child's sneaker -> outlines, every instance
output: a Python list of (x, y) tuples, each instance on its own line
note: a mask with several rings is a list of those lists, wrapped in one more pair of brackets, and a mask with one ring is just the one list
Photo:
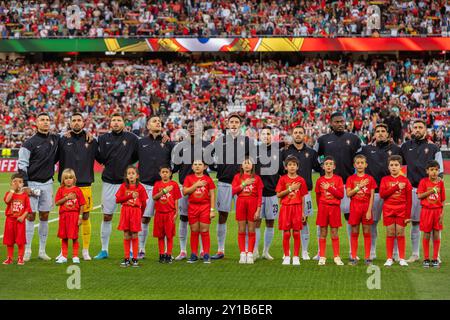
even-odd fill
[(290, 256), (285, 256), (283, 259), (282, 265), (290, 265)]
[(435, 268), (439, 268), (440, 266), (439, 260), (432, 260), (431, 263), (432, 267)]
[(161, 263), (165, 263), (166, 259), (165, 261), (165, 254), (160, 254), (159, 257), (159, 262)]
[(325, 265), (326, 263), (326, 258), (324, 257), (319, 257), (319, 260), (318, 265), (321, 266)]
[(18, 258), (17, 265), (24, 265), (24, 260), (22, 256), (19, 256)]
[(391, 267), (394, 263), (393, 259), (389, 258), (389, 260), (388, 258), (384, 264), (384, 266), (389, 267)]
[(5, 265), (9, 265), (13, 263), (13, 259), (10, 257), (9, 257), (1, 264)]
[(79, 264), (80, 262), (80, 261), (79, 257), (74, 257), (73, 256), (72, 261), (74, 264)]
[(203, 261), (203, 263), (208, 264), (212, 263), (211, 262), (211, 259), (209, 254), (204, 254)]
[(132, 267), (139, 267), (138, 259), (134, 258), (132, 258), (131, 263)]
[(165, 254), (165, 263), (171, 264), (173, 261), (173, 257), (171, 255)]
[(247, 259), (246, 263), (249, 264), (254, 264), (254, 260), (253, 253), (249, 252), (248, 254), (247, 252)]
[(130, 265), (130, 260), (126, 258), (125, 258), (121, 264), (121, 267), (129, 267)]
[(60, 258), (56, 260), (56, 263), (60, 264), (67, 263), (67, 258), (63, 256), (60, 256), (62, 257), (58, 257)]
[(292, 265), (294, 265), (299, 266), (300, 264), (300, 260), (298, 256), (294, 256), (292, 261)]
[(247, 262), (247, 254), (245, 252), (241, 252), (243, 253), (240, 253), (240, 257), (239, 264), (246, 264)]
[(194, 263), (198, 261), (198, 258), (196, 254), (192, 253), (191, 254), (191, 255), (189, 259), (188, 258), (187, 263)]
[(431, 265), (431, 261), (429, 259), (425, 259), (423, 262), (423, 267), (425, 268), (429, 268)]
[(343, 266), (344, 264), (339, 256), (335, 257), (334, 260), (335, 264), (339, 266)]
[(402, 259), (400, 259), (399, 264), (401, 266), (408, 266), (408, 262), (407, 264), (406, 260)]
[(369, 266), (373, 264), (373, 263), (372, 259), (365, 259), (364, 261), (365, 265)]

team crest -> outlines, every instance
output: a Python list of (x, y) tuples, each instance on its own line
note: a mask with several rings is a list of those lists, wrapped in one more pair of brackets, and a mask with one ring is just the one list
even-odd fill
[(85, 144), (86, 150), (89, 146), (89, 143), (86, 142)]
[(309, 153), (305, 153), (305, 158), (308, 158), (309, 157)]
[(164, 143), (160, 143), (160, 146), (163, 148), (164, 147)]
[(392, 151), (390, 150), (387, 151), (387, 152), (390, 157), (392, 155)]
[(349, 139), (346, 140), (347, 145), (350, 145), (351, 143)]
[(50, 140), (50, 143), (53, 147), (54, 141), (53, 140)]
[(127, 143), (127, 141), (126, 140), (122, 140), (124, 141), (122, 142), (125, 147)]
[(425, 154), (427, 154), (429, 151), (429, 149), (427, 148), (424, 149)]

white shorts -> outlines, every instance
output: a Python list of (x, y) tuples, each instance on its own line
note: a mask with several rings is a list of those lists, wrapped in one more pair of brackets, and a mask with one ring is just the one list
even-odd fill
[(179, 214), (187, 217), (188, 215), (188, 196), (183, 196), (183, 191), (182, 193), (183, 187), (181, 184), (179, 185), (182, 196), (182, 198), (180, 198), (178, 202), (179, 206)]
[(232, 203), (233, 197), (235, 201), (235, 197), (232, 196), (232, 188), (231, 184), (226, 183), (222, 182), (219, 181), (217, 185), (217, 194), (216, 207), (218, 211), (223, 212), (230, 212), (231, 210)]
[(147, 193), (148, 198), (145, 210), (143, 216), (144, 217), (150, 218), (154, 216), (154, 201), (152, 197), (153, 187), (154, 186), (142, 184), (144, 187)]
[(109, 215), (113, 215), (117, 207), (116, 198), (116, 194), (119, 189), (121, 185), (122, 184), (112, 184), (104, 182), (102, 184), (102, 209), (103, 213)]
[(374, 196), (374, 198), (372, 210), (373, 220), (377, 222), (381, 220), (382, 214), (382, 209), (384, 201), (380, 196), (379, 193), (375, 193)]
[(278, 216), (279, 210), (279, 200), (277, 196), (276, 195), (274, 196), (266, 197), (262, 197), (261, 214), (261, 219), (271, 220), (275, 220)]
[(48, 182), (43, 183), (31, 181), (28, 181), (28, 187), (31, 189), (40, 189), (40, 195), (38, 196), (30, 195), (30, 203), (31, 209), (34, 213), (39, 212), (50, 212), (53, 207), (53, 181), (49, 180)]
[(412, 201), (411, 216), (411, 220), (414, 222), (418, 222), (420, 221), (421, 205), (420, 200), (418, 197), (417, 192), (417, 188), (413, 188), (412, 191)]
[(313, 210), (311, 194), (309, 191), (308, 194), (304, 196), (305, 201), (304, 210), (304, 215), (309, 217), (313, 215)]
[(347, 196), (346, 191), (346, 187), (344, 184), (344, 196), (342, 200), (341, 201), (340, 209), (343, 214), (351, 212), (350, 211), (350, 200)]

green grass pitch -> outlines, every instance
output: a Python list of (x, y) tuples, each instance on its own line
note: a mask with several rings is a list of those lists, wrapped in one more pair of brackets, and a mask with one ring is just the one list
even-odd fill
[[(48, 263), (37, 259), (38, 245), (37, 228), (34, 235), (32, 260), (23, 266), (12, 265), (8, 266), (0, 265), (0, 299), (187, 299), (191, 300), (210, 299), (389, 299), (450, 299), (450, 248), (449, 244), (450, 206), (446, 206), (441, 255), (443, 262), (441, 268), (424, 270), (419, 262), (402, 269), (397, 263), (391, 268), (382, 267), (385, 260), (385, 233), (383, 225), (379, 223), (378, 259), (373, 263), (380, 268), (381, 289), (368, 289), (367, 280), (372, 274), (367, 273), (367, 267), (362, 263), (354, 267), (346, 265), (338, 268), (329, 257), (326, 266), (320, 268), (315, 261), (302, 261), (300, 267), (281, 266), (282, 250), (281, 232), (276, 231), (271, 251), (275, 261), (259, 260), (253, 265), (238, 265), (237, 225), (232, 211), (229, 217), (226, 244), (226, 258), (207, 265), (200, 263), (191, 265), (183, 261), (168, 265), (158, 263), (157, 240), (151, 236), (152, 226), (147, 244), (147, 258), (143, 260), (140, 268), (123, 268), (119, 266), (123, 254), (122, 233), (117, 230), (119, 214), (115, 214), (113, 221), (113, 231), (110, 243), (110, 258), (102, 261), (80, 262), (81, 289), (67, 289), (68, 276), (67, 269), (70, 264), (57, 265), (54, 260), (60, 250), (60, 240), (56, 237), (57, 222), (50, 223), (47, 253), (54, 259)], [(92, 228), (91, 257), (100, 251), (100, 227), (102, 216), (99, 208), (91, 214)], [(341, 253), (344, 263), (348, 262), (348, 243), (345, 227), (340, 229)], [(315, 216), (309, 222), (311, 232), (310, 251), (312, 257), (317, 251)], [(98, 174), (93, 189), (94, 205), (100, 205), (101, 180)], [(8, 189), (10, 174), (0, 174), (0, 194), (2, 198)], [(212, 253), (217, 249), (216, 228), (217, 216), (211, 227)], [(0, 235), (3, 235), (5, 203), (1, 200)], [(407, 257), (411, 252), (408, 226), (407, 231)], [(6, 256), (6, 246), (1, 246), (0, 259), (4, 260)], [(174, 255), (178, 254), (179, 244), (177, 236), (174, 242)], [(363, 254), (362, 236), (360, 237), (359, 256)], [(450, 191), (450, 176), (445, 176), (446, 186)], [(327, 256), (331, 256), (331, 244), (328, 239)], [(51, 212), (50, 219), (57, 218), (57, 213)], [(261, 230), (263, 240), (264, 222)]]

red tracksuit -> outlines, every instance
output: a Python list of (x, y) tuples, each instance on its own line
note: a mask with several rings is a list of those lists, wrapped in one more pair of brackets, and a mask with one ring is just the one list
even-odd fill
[[(380, 184), (379, 193), (381, 198), (384, 199), (383, 208), (383, 225), (388, 226), (395, 224), (405, 227), (406, 225), (405, 220), (410, 219), (412, 202), (412, 187), (410, 182), (405, 176), (401, 175), (396, 178), (390, 175), (382, 178)], [(394, 243), (396, 237), (398, 246), (400, 259), (404, 259), (405, 253), (405, 236), (387, 236), (386, 244), (387, 256), (388, 259), (392, 259)], [(401, 183), (405, 183), (406, 187), (400, 190), (398, 184)]]
[[(337, 228), (342, 226), (341, 221), (341, 217), (340, 206), (341, 200), (344, 196), (344, 186), (342, 178), (338, 175), (334, 175), (330, 178), (326, 178), (325, 176), (321, 176), (316, 182), (315, 193), (316, 191), (316, 198), (318, 209), (316, 224), (321, 227), (326, 227)], [(332, 244), (334, 257), (338, 257), (340, 254), (339, 236), (335, 238), (332, 238)], [(326, 257), (326, 238), (319, 238), (319, 257)], [(321, 187), (321, 183), (327, 183), (331, 186), (326, 190)]]
[[(18, 194), (14, 193), (11, 200), (7, 205), (5, 212), (6, 219), (5, 222), (4, 231), (3, 244), (7, 246), (8, 253), (8, 257), (12, 259), (14, 250), (14, 244), (17, 245), (19, 250), (18, 255), (19, 257), (23, 257), (24, 251), (24, 246), (26, 243), (26, 234), (25, 219), (21, 222), (17, 221), (17, 218), (21, 216), (25, 213), (32, 213), (29, 197), (27, 193)], [(5, 199), (9, 192), (7, 192), (4, 199)]]
[(172, 190), (167, 193), (162, 195), (154, 204), (155, 210), (154, 223), (153, 236), (159, 239), (158, 241), (160, 254), (165, 254), (164, 249), (165, 245), (164, 238), (167, 237), (167, 250), (166, 254), (171, 255), (173, 246), (173, 238), (175, 235), (175, 225), (176, 207), (175, 205), (176, 201), (182, 197), (178, 184), (171, 180), (166, 183), (159, 181), (155, 182), (152, 195), (153, 196), (161, 192), (165, 188), (172, 186)]
[[(148, 196), (146, 191), (142, 184), (138, 183), (139, 184), (128, 185), (127, 183), (123, 183), (120, 187), (116, 194), (116, 203), (122, 204), (119, 223), (118, 230), (127, 231), (134, 233), (141, 231), (141, 220), (146, 207)], [(137, 237), (130, 239), (124, 239), (124, 250), (125, 258), (128, 259), (130, 252), (130, 244), (133, 250), (133, 258), (137, 260), (139, 241)], [(135, 199), (133, 199), (133, 192), (137, 192), (139, 196)]]
[[(358, 226), (362, 223), (364, 225), (369, 225), (373, 224), (373, 215), (370, 219), (366, 219), (366, 215), (368, 210), (372, 191), (376, 189), (377, 185), (375, 179), (371, 176), (367, 174), (360, 176), (354, 174), (347, 179), (346, 186), (347, 188), (354, 189), (358, 185), (365, 180), (369, 182), (366, 186), (362, 187), (356, 194), (351, 197), (350, 206), (350, 213), (348, 223), (353, 226)], [(359, 232), (355, 233), (351, 232), (351, 246), (352, 258), (356, 260), (357, 253)], [(365, 260), (370, 258), (371, 240), (371, 232), (364, 233)]]
[(287, 174), (279, 178), (276, 188), (276, 192), (279, 193), (289, 188), (294, 183), (300, 183), (300, 188), (291, 192), (281, 199), (281, 206), (279, 220), (279, 230), (283, 230), (283, 250), (285, 256), (289, 256), (291, 230), (293, 230), (294, 246), (294, 256), (298, 256), (300, 251), (301, 242), (300, 241), (300, 231), (303, 226), (302, 218), (303, 212), (303, 197), (308, 194), (308, 191), (306, 182), (300, 175), (295, 178), (290, 178)]
[[(216, 188), (214, 182), (209, 176), (205, 175), (198, 177), (194, 174), (190, 174), (185, 179), (183, 186), (188, 188), (190, 187), (199, 180), (203, 180), (207, 182), (205, 186), (198, 188), (188, 196), (188, 220), (190, 225), (197, 223), (209, 224), (211, 223), (210, 214), (211, 205), (210, 190), (214, 190)], [(209, 231), (203, 232), (193, 232), (191, 229), (191, 252), (197, 255), (198, 253), (199, 235), (201, 235), (204, 254), (209, 254), (210, 248), (210, 238)]]
[[(443, 206), (446, 198), (445, 193), (445, 188), (443, 180), (441, 179), (437, 182), (432, 182), (428, 177), (424, 177), (419, 183), (417, 190), (417, 194), (424, 193), (434, 188), (437, 188), (437, 193), (433, 193), (421, 200), (420, 230), (426, 233), (430, 233), (434, 230), (443, 230), (443, 225), (439, 221), (443, 213)], [(430, 239), (425, 237), (422, 238), (424, 253), (424, 259), (429, 260), (429, 245)], [(433, 239), (433, 260), (437, 260), (440, 247), (440, 239)]]
[[(239, 173), (234, 176), (232, 183), (232, 195), (237, 195), (236, 206), (236, 221), (255, 221), (254, 217), (258, 207), (260, 207), (262, 202), (262, 194), (264, 186), (260, 177), (254, 174), (253, 177), (255, 180), (252, 184), (246, 185), (243, 189), (241, 185), (245, 180), (253, 176), (249, 174), (241, 174)], [(253, 253), (256, 237), (255, 232), (248, 232), (248, 252)], [(245, 252), (245, 240), (246, 232), (238, 232), (238, 241), (240, 252)]]

